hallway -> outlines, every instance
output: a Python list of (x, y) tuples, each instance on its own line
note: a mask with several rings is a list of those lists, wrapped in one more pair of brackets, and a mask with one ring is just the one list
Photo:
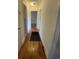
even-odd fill
[(31, 36), (30, 41), (27, 41), (28, 37), (26, 37), (25, 41), (19, 52), (19, 58), (17, 59), (46, 59), (46, 58), (43, 45), (42, 44), (40, 37), (39, 32), (32, 32)]
[(60, 13), (59, 9), (60, 8), (59, 6), (59, 0), (49, 0), (51, 1), (47, 0), (19, 0), (18, 15), (19, 15), (18, 18), (19, 16), (18, 23), (18, 29), (19, 27), (18, 31), (18, 35), (19, 33), (18, 38), (19, 38), (18, 41), (18, 46), (19, 56), (18, 54), (19, 59), (52, 59), (54, 57), (54, 53), (58, 59), (59, 57), (59, 53), (58, 55), (59, 51), (57, 54), (56, 55), (54, 51), (58, 48), (58, 52), (59, 50), (59, 47), (56, 48), (57, 43), (59, 36), (59, 31), (60, 33), (59, 28), (58, 24), (59, 26), (60, 24), (58, 22), (60, 14), (59, 16), (59, 11)]

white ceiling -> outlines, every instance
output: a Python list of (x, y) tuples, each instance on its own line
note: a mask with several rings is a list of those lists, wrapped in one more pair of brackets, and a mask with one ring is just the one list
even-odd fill
[(28, 0), (26, 1), (35, 2), (39, 2), (41, 0)]

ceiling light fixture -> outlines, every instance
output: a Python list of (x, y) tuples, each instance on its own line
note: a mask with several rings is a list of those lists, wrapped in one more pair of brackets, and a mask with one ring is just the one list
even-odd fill
[(30, 5), (32, 6), (36, 6), (36, 2), (31, 2)]

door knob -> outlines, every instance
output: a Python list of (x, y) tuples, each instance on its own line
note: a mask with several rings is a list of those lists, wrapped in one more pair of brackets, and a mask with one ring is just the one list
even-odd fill
[(18, 28), (19, 31), (21, 28)]

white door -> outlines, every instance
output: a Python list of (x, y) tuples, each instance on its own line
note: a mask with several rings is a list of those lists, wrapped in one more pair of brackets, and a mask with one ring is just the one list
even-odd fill
[(21, 32), (19, 27), (18, 29), (18, 51), (20, 49), (21, 45)]

